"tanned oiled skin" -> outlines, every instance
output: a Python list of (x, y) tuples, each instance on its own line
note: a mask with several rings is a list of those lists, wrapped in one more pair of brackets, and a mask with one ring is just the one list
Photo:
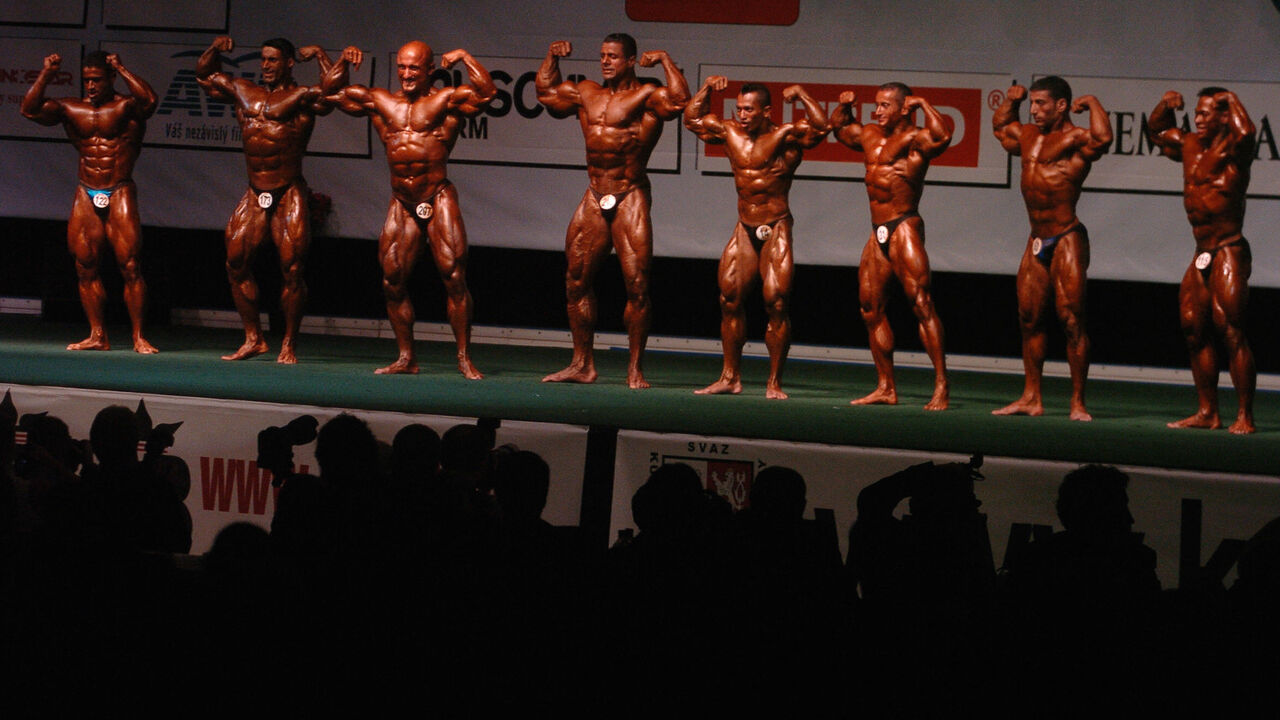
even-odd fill
[(378, 247), (387, 312), (396, 337), (399, 354), (395, 362), (374, 372), (381, 374), (414, 373), (418, 371), (413, 345), (414, 310), (408, 290), (408, 280), (422, 250), (422, 225), (411, 209), (425, 200), (433, 205), (432, 216), (424, 223), (431, 252), (448, 294), (447, 313), (455, 336), (459, 371), (470, 380), (482, 377), (468, 355), (473, 303), (466, 284), (467, 241), (455, 186), (447, 182), (447, 161), (467, 117), (479, 115), (497, 94), (489, 73), (464, 49), (443, 54), (442, 65), (447, 68), (461, 61), (467, 69), (470, 84), (436, 89), (429, 84), (434, 61), (432, 51), (425, 43), (414, 41), (402, 46), (397, 55), (397, 72), (402, 88), (397, 92), (351, 84), (327, 100), (348, 114), (370, 117), (385, 147), (391, 179), (392, 197)]
[[(1104, 154), (1113, 137), (1105, 110), (1094, 96), (1082, 96), (1069, 106), (1065, 98), (1053, 98), (1048, 90), (1031, 91), (1030, 125), (1018, 122), (1018, 107), (1028, 96), (1027, 88), (1012, 85), (993, 118), (994, 134), (1008, 152), (1021, 158), (1022, 177), (1021, 188), (1032, 230), (1018, 270), (1017, 286), (1025, 379), (1023, 395), (1015, 402), (992, 413), (999, 415), (1043, 415), (1041, 380), (1046, 348), (1046, 320), (1051, 299), (1065, 333), (1072, 386), (1069, 417), (1076, 421), (1092, 420), (1085, 406), (1084, 389), (1088, 371), (1089, 345), (1085, 321), (1086, 272), (1089, 264), (1088, 238), (1076, 229), (1060, 238), (1048, 269), (1032, 253), (1034, 239), (1052, 237), (1070, 229), (1078, 222), (1075, 207), (1092, 162)], [(1068, 112), (1089, 112), (1089, 128), (1072, 125)]]
[[(85, 98), (45, 98), (45, 90), (61, 68), (61, 56), (53, 53), (45, 58), (42, 70), (20, 103), (23, 116), (44, 125), (62, 124), (79, 157), (78, 176), (81, 186), (77, 187), (68, 224), (68, 247), (76, 263), (79, 295), (90, 325), (90, 334), (85, 340), (68, 345), (67, 350), (108, 350), (110, 346), (104, 326), (105, 291), (99, 273), (102, 255), (109, 249), (113, 254), (124, 281), (124, 299), (131, 320), (133, 349), (140, 354), (152, 354), (158, 351), (142, 335), (147, 291), (140, 267), (141, 233), (136, 187), (131, 176), (140, 152), (145, 131), (145, 121), (155, 112), (158, 98), (148, 83), (128, 70), (114, 53), (106, 55), (107, 68), (92, 66), (81, 68)], [(104, 217), (94, 206), (86, 188), (114, 190)], [(125, 82), (130, 94), (117, 94), (112, 83), (117, 75)]]
[(1251, 273), (1251, 255), (1241, 241), (1246, 195), (1255, 153), (1255, 126), (1234, 92), (1211, 88), (1217, 92), (1200, 96), (1194, 109), (1195, 132), (1183, 133), (1176, 125), (1174, 111), (1185, 107), (1181, 94), (1171, 90), (1155, 105), (1148, 122), (1148, 137), (1168, 157), (1183, 164), (1184, 206), (1195, 240), (1197, 254), (1215, 250), (1206, 281), (1192, 260), (1181, 282), (1179, 298), (1181, 324), (1189, 350), (1198, 399), (1197, 413), (1168, 425), (1175, 428), (1220, 428), (1217, 390), (1219, 368), (1212, 335), (1220, 336), (1227, 351), (1229, 371), (1238, 396), (1238, 415), (1228, 430), (1239, 435), (1255, 432), (1252, 409), (1256, 383), (1255, 361), (1243, 327), (1248, 298), (1248, 280)]
[[(793, 285), (792, 224), (788, 194), (805, 149), (816, 147), (828, 133), (826, 112), (799, 84), (784, 89), (783, 101), (802, 103), (807, 116), (797, 122), (775, 125), (770, 118), (771, 107), (757, 91), (746, 91), (737, 97), (737, 118), (721, 118), (709, 111), (712, 90), (722, 90), (728, 85), (725, 76), (709, 76), (684, 112), (684, 125), (706, 143), (724, 144), (734, 175), (739, 219), (721, 257), (718, 274), (722, 318), (721, 329), (724, 363), (719, 379), (696, 394), (741, 393), (740, 363), (745, 337), (745, 311), (742, 301), (760, 279), (768, 317), (766, 343), (770, 358), (770, 372), (766, 387), (766, 398), (787, 399), (780, 382), (790, 340), (789, 301)], [(749, 235), (742, 225), (772, 225), (771, 235), (763, 241)]]
[[(939, 112), (922, 97), (904, 94), (900, 88), (883, 88), (877, 91), (873, 123), (863, 124), (853, 121), (852, 105), (857, 100), (853, 92), (843, 92), (831, 120), (838, 141), (864, 153), (866, 168), (865, 180), (873, 223), (883, 224), (909, 213), (917, 213), (928, 165), (950, 145), (952, 135)], [(910, 217), (899, 224), (888, 241), (889, 253), (886, 260), (873, 230), (863, 250), (859, 266), (859, 300), (878, 377), (877, 389), (868, 395), (854, 400), (850, 404), (897, 404), (893, 367), (894, 336), (886, 314), (886, 293), (890, 278), (897, 277), (918, 318), (920, 339), (935, 369), (934, 391), (926, 410), (943, 410), (949, 406), (949, 383), (946, 372), (943, 328), (932, 301), (930, 264), (925, 249), (924, 223), (920, 217)], [(923, 113), (925, 127), (917, 127), (911, 118), (917, 108)]]
[[(581, 200), (568, 227), (566, 238), (567, 273), (566, 278), (567, 311), (575, 350), (569, 366), (542, 379), (546, 382), (594, 382), (597, 376), (593, 355), (596, 302), (593, 279), (611, 246), (618, 254), (628, 294), (624, 316), (629, 341), (628, 386), (634, 389), (648, 388), (640, 363), (650, 328), (649, 271), (652, 255), (651, 199), (647, 168), (649, 157), (661, 134), (663, 122), (679, 116), (690, 96), (685, 78), (665, 51), (647, 51), (637, 58), (625, 56), (621, 42), (602, 42), (600, 57), (603, 84), (588, 80), (562, 81), (558, 60), (571, 54), (570, 42), (553, 42), (536, 76), (538, 99), (556, 118), (577, 114), (584, 136), (590, 188)], [(666, 76), (666, 87), (639, 82), (634, 71), (637, 61), (643, 68), (661, 64)], [(626, 193), (607, 220), (590, 189), (605, 195)]]
[[(252, 274), (252, 261), (261, 243), (270, 235), (278, 251), (283, 279), (281, 303), (285, 321), (285, 333), (277, 363), (296, 364), (295, 342), (307, 293), (303, 272), (310, 243), (309, 192), (300, 167), (314, 126), (316, 114), (328, 111), (319, 101), (347, 83), (347, 62), (359, 62), (359, 50), (348, 47), (339, 61), (324, 69), (321, 86), (299, 86), (292, 77), (293, 60), (274, 47), (262, 47), (262, 86), (243, 78), (234, 78), (221, 71), (220, 53), (229, 52), (235, 47), (231, 37), (221, 36), (198, 58), (196, 69), (198, 83), (211, 97), (233, 103), (240, 128), (250, 185), (230, 217), (226, 230), (227, 270), (233, 298), (245, 329), (245, 342), (223, 360), (241, 360), (267, 352), (258, 317), (258, 286)], [(270, 210), (259, 207), (258, 193), (284, 188)]]

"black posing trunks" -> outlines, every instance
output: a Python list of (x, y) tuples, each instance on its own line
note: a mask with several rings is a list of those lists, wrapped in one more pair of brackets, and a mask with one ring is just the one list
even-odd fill
[(791, 215), (789, 214), (781, 218), (770, 223), (759, 225), (749, 225), (740, 221), (740, 225), (744, 228), (757, 251), (762, 247), (763, 243), (772, 237), (778, 223), (791, 219)]
[(919, 213), (913, 211), (900, 216), (883, 224), (872, 223), (872, 227), (879, 247), (887, 260), (889, 258), (890, 250), (890, 240), (899, 225), (906, 220), (915, 217), (920, 217)]
[(410, 203), (403, 200), (397, 199), (411, 216), (420, 224), (429, 221), (434, 214), (434, 205), (441, 192), (453, 183), (446, 179), (440, 185), (428, 200), (423, 200), (416, 203)]
[(250, 186), (257, 197), (257, 203), (259, 207), (270, 214), (278, 206), (280, 199), (292, 184), (287, 184), (271, 190), (259, 190)]
[(1242, 250), (1242, 255), (1245, 260), (1251, 261), (1251, 250), (1247, 240), (1242, 236), (1234, 240), (1226, 243), (1210, 250), (1199, 252), (1192, 263), (1200, 273), (1206, 285), (1211, 275), (1213, 262), (1218, 252), (1227, 247), (1240, 246)]
[(1051, 265), (1052, 259), (1058, 243), (1061, 238), (1068, 234), (1078, 230), (1084, 240), (1088, 240), (1087, 230), (1082, 223), (1078, 222), (1065, 231), (1049, 238), (1034, 238), (1032, 244), (1032, 254), (1046, 267)]
[[(611, 221), (622, 201), (634, 188), (623, 192), (611, 194), (602, 194), (593, 189), (589, 189), (591, 193), (600, 207), (602, 214), (607, 221)], [(605, 199), (611, 197), (611, 201)], [(609, 207), (603, 207), (607, 203)]]

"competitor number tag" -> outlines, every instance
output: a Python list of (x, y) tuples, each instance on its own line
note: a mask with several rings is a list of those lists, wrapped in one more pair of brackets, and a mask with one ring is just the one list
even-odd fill
[(878, 243), (883, 244), (887, 243), (889, 239), (889, 234), (887, 226), (881, 225), (876, 227), (876, 236)]
[(599, 205), (601, 209), (607, 211), (613, 209), (617, 203), (617, 198), (613, 194), (608, 194), (601, 197), (599, 201)]
[(426, 202), (422, 202), (416, 206), (415, 213), (418, 217), (425, 220), (430, 218), (432, 216), (433, 210), (432, 206)]
[(261, 209), (269, 209), (273, 204), (274, 200), (272, 194), (268, 192), (262, 192), (257, 197), (257, 201)]
[(1208, 252), (1202, 252), (1196, 256), (1194, 263), (1195, 267), (1199, 270), (1204, 270), (1212, 263), (1212, 255)]

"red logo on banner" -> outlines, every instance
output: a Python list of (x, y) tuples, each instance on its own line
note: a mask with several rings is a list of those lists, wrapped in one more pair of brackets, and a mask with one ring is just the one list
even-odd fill
[[(932, 161), (932, 166), (978, 167), (980, 140), (985, 130), (982, 123), (982, 106), (986, 92), (979, 88), (956, 88), (916, 87), (913, 92), (929, 101), (943, 116), (945, 122), (955, 135), (952, 145), (941, 155)], [(876, 122), (868, 115), (862, 116), (863, 106), (873, 104), (878, 86), (867, 85), (817, 84), (804, 83), (804, 87), (816, 101), (822, 104), (829, 116), (835, 109), (841, 92), (853, 90), (857, 97), (853, 113), (857, 121), (866, 124)], [(864, 163), (863, 154), (850, 149), (831, 138), (805, 153), (806, 160), (833, 162)], [(776, 123), (792, 122), (805, 116), (803, 107), (782, 102), (782, 90), (792, 83), (764, 82), (772, 94), (772, 120)], [(716, 96), (728, 99), (724, 115), (730, 117), (735, 98), (745, 80), (730, 80), (724, 92)], [(704, 144), (705, 157), (725, 157), (724, 146)]]
[(626, 14), (633, 21), (771, 25), (793, 25), (798, 17), (800, 0), (682, 0), (626, 0)]

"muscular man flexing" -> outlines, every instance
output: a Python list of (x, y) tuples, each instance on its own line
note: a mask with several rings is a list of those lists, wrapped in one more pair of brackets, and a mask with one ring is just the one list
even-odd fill
[[(924, 223), (918, 212), (925, 176), (931, 160), (941, 154), (951, 143), (952, 135), (939, 112), (922, 97), (914, 95), (907, 85), (895, 82), (883, 84), (875, 95), (874, 124), (861, 124), (854, 121), (852, 107), (857, 98), (852, 91), (843, 92), (831, 119), (838, 141), (865, 154), (865, 182), (871, 209), (872, 232), (859, 261), (859, 301), (878, 378), (876, 390), (850, 404), (897, 404), (893, 367), (894, 336), (886, 314), (886, 289), (891, 278), (896, 276), (911, 303), (919, 324), (919, 336), (935, 370), (934, 392), (925, 410), (944, 410), (949, 405), (949, 386), (945, 365), (943, 329), (932, 302), (930, 265), (925, 250)], [(926, 124), (923, 128), (915, 126), (912, 114), (919, 108)]]
[(265, 41), (261, 51), (262, 86), (243, 78), (234, 78), (222, 72), (220, 54), (234, 49), (232, 38), (221, 35), (198, 59), (196, 69), (197, 80), (210, 97), (232, 103), (241, 129), (250, 185), (230, 217), (226, 230), (227, 270), (232, 296), (246, 333), (242, 347), (222, 359), (239, 361), (268, 351), (258, 317), (258, 286), (252, 274), (252, 263), (259, 246), (270, 235), (278, 251), (283, 280), (281, 299), (285, 331), (277, 363), (296, 363), (295, 344), (307, 293), (303, 272), (310, 242), (309, 191), (300, 169), (317, 113), (328, 111), (318, 101), (346, 84), (347, 63), (359, 61), (359, 51), (349, 47), (324, 75), (320, 86), (298, 86), (292, 75), (296, 49), (288, 40), (277, 38)]
[[(1069, 83), (1054, 75), (1036, 79), (1029, 90), (1016, 84), (1010, 88), (993, 118), (994, 135), (1010, 154), (1021, 157), (1021, 189), (1032, 229), (1017, 274), (1017, 289), (1025, 380), (1023, 395), (1015, 402), (992, 413), (998, 415), (1043, 415), (1041, 381), (1046, 349), (1045, 320), (1052, 299), (1065, 333), (1072, 387), (1069, 418), (1088, 422), (1084, 390), (1089, 361), (1089, 344), (1085, 321), (1086, 273), (1089, 263), (1088, 233), (1075, 212), (1082, 185), (1093, 163), (1105, 153), (1113, 137), (1106, 112), (1094, 96), (1084, 96), (1073, 101)], [(1068, 112), (1089, 111), (1089, 128), (1073, 126)], [(1030, 126), (1018, 122), (1018, 106), (1030, 97)]]
[[(43, 125), (61, 124), (79, 155), (78, 183), (68, 224), (68, 247), (75, 261), (80, 299), (91, 328), (87, 339), (68, 345), (67, 350), (106, 350), (110, 348), (104, 325), (105, 292), (99, 272), (102, 255), (110, 248), (123, 278), (124, 298), (132, 326), (133, 347), (137, 353), (150, 354), (158, 351), (142, 336), (147, 289), (140, 269), (141, 229), (132, 171), (140, 152), (145, 130), (145, 122), (157, 109), (157, 96), (148, 83), (125, 68), (117, 55), (98, 51), (85, 56), (82, 66), (83, 98), (45, 98), (46, 87), (61, 69), (61, 57), (57, 54), (47, 55), (39, 75), (20, 103), (23, 116)], [(117, 74), (124, 81), (130, 95), (117, 94), (112, 83)]]
[(689, 90), (682, 74), (666, 51), (647, 51), (637, 61), (643, 68), (662, 64), (668, 85), (641, 83), (636, 76), (636, 46), (633, 37), (621, 33), (608, 35), (601, 44), (600, 59), (603, 84), (588, 80), (562, 81), (558, 60), (572, 53), (569, 41), (553, 42), (535, 78), (539, 100), (554, 117), (567, 117), (576, 113), (584, 134), (589, 185), (572, 219), (566, 235), (567, 272), (566, 277), (567, 310), (574, 348), (569, 366), (542, 379), (546, 382), (594, 382), (597, 376), (592, 353), (597, 304), (593, 286), (595, 275), (612, 246), (618, 254), (626, 286), (627, 299), (624, 317), (629, 343), (628, 386), (634, 389), (649, 387), (642, 373), (641, 358), (648, 336), (650, 321), (648, 278), (652, 255), (651, 198), (646, 162), (661, 135), (663, 122), (677, 117), (689, 99)]
[(1198, 411), (1186, 419), (1169, 423), (1169, 427), (1220, 428), (1217, 392), (1219, 369), (1211, 332), (1221, 338), (1226, 348), (1230, 375), (1238, 396), (1238, 414), (1229, 431), (1242, 435), (1255, 431), (1252, 410), (1256, 381), (1255, 361), (1243, 328), (1251, 266), (1250, 246), (1242, 234), (1246, 194), (1255, 153), (1255, 126), (1235, 94), (1223, 88), (1210, 86), (1200, 91), (1194, 111), (1195, 132), (1184, 133), (1177, 127), (1174, 111), (1184, 108), (1183, 96), (1173, 90), (1166, 93), (1151, 113), (1147, 127), (1148, 138), (1170, 159), (1184, 163), (1184, 205), (1196, 244), (1196, 253), (1182, 280), (1179, 295), (1181, 324), (1190, 354), (1192, 373), (1198, 396)]
[(461, 61), (467, 69), (470, 85), (433, 89), (429, 81), (434, 67), (432, 49), (423, 42), (413, 41), (401, 47), (397, 54), (397, 73), (401, 87), (399, 92), (350, 84), (327, 100), (348, 114), (370, 117), (385, 146), (391, 177), (392, 197), (379, 243), (379, 258), (383, 273), (383, 287), (388, 315), (400, 354), (395, 362), (374, 372), (381, 374), (418, 372), (413, 343), (414, 310), (408, 290), (408, 280), (423, 248), (424, 230), (436, 265), (447, 292), (447, 313), (457, 344), (458, 368), (470, 380), (483, 377), (470, 360), (469, 350), (472, 304), (465, 277), (468, 244), (455, 186), (447, 179), (447, 161), (467, 118), (480, 114), (497, 94), (489, 74), (465, 49), (444, 53), (441, 66), (448, 68)]
[(771, 95), (766, 85), (744, 83), (736, 99), (736, 118), (721, 118), (709, 110), (712, 90), (722, 90), (728, 85), (725, 76), (708, 77), (684, 112), (684, 125), (706, 143), (724, 145), (733, 173), (738, 196), (738, 221), (721, 257), (718, 274), (722, 317), (721, 328), (724, 363), (720, 378), (696, 394), (741, 393), (740, 363), (745, 337), (745, 311), (742, 301), (760, 279), (768, 318), (766, 344), (770, 358), (770, 372), (766, 387), (766, 398), (787, 399), (781, 385), (781, 374), (790, 342), (789, 302), (793, 278), (792, 234), (793, 222), (787, 197), (804, 150), (817, 146), (828, 133), (826, 112), (799, 84), (783, 89), (784, 101), (802, 103), (807, 117), (777, 126), (771, 119)]

